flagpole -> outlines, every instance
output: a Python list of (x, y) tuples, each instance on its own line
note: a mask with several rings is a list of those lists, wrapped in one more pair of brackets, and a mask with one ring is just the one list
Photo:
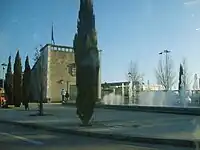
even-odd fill
[(54, 25), (52, 21), (52, 25), (51, 38), (51, 44), (54, 45), (55, 45), (54, 35), (54, 31), (53, 33), (54, 29), (54, 27), (53, 29)]
[(53, 44), (52, 41), (52, 35), (53, 27), (53, 23), (52, 21), (51, 30), (51, 37), (50, 41), (51, 39), (51, 44)]

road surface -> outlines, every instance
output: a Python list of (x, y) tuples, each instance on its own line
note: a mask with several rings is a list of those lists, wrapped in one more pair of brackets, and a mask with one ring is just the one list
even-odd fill
[(4, 124), (0, 124), (0, 149), (9, 150), (64, 150), (117, 150), (191, 150), (193, 149), (185, 148), (180, 148), (162, 145), (146, 145), (121, 142), (109, 140), (98, 139), (81, 136), (76, 136), (65, 134), (56, 134), (56, 133), (39, 130), (11, 125)]

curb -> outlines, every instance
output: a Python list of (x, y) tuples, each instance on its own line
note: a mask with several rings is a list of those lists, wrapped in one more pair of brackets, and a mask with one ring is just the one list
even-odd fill
[(91, 137), (105, 139), (113, 140), (130, 142), (139, 143), (152, 144), (156, 144), (169, 145), (179, 147), (187, 147), (196, 148), (195, 145), (195, 141), (190, 140), (172, 139), (164, 139), (148, 137), (134, 136), (130, 136), (119, 134), (113, 134), (107, 133), (109, 134), (103, 133), (98, 133), (86, 131), (81, 131), (70, 129), (56, 129), (56, 128), (43, 125), (39, 125), (32, 123), (26, 123), (16, 122), (12, 121), (0, 120), (0, 123), (16, 125), (19, 126), (32, 128), (37, 129), (42, 129), (46, 131), (61, 133), (71, 134), (75, 135)]
[[(99, 104), (94, 107), (96, 108), (109, 109), (113, 110), (126, 111), (131, 111), (144, 112), (161, 113), (175, 114), (182, 115), (187, 115), (200, 116), (200, 108), (191, 108), (187, 107), (189, 108), (175, 107), (164, 107), (148, 106), (127, 106), (111, 105), (101, 105)], [(64, 104), (61, 104), (65, 106), (73, 107), (76, 105), (73, 103), (68, 103)]]

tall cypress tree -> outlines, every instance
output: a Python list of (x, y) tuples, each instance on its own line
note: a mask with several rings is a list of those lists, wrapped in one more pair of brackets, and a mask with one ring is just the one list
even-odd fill
[(7, 104), (8, 104), (12, 105), (13, 103), (13, 78), (12, 71), (11, 60), (11, 56), (9, 56), (8, 60), (8, 64), (5, 80), (5, 91), (7, 99)]
[(179, 92), (180, 92), (182, 80), (183, 71), (183, 67), (181, 63), (180, 65), (179, 74), (179, 79), (178, 88)]
[(14, 68), (13, 81), (13, 98), (15, 107), (20, 107), (22, 99), (22, 70), (21, 59), (20, 55), (18, 50), (15, 58)]
[(22, 88), (23, 96), (23, 105), (26, 105), (24, 106), (28, 105), (30, 97), (30, 81), (31, 69), (29, 63), (29, 58), (27, 55), (25, 62), (25, 69), (23, 75), (23, 80), (22, 84), (23, 84)]
[(80, 0), (80, 7), (77, 25), (77, 33), (75, 34), (73, 46), (74, 46), (75, 57), (76, 69), (76, 79), (77, 91), (78, 91), (76, 100), (77, 114), (84, 125), (88, 124), (92, 116), (96, 100), (97, 102), (98, 96), (97, 92), (98, 90), (98, 83), (99, 61), (99, 57), (97, 45), (97, 41), (95, 25), (95, 17), (93, 11), (93, 5), (92, 0)]

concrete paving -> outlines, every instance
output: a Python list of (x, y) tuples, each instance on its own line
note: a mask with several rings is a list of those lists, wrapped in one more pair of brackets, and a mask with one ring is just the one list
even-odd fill
[(36, 116), (30, 116), (30, 114), (36, 114), (37, 105), (31, 104), (30, 111), (26, 111), (22, 108), (6, 109), (0, 109), (0, 120), (4, 120), (17, 122), (27, 124), (31, 123), (48, 127), (65, 130), (71, 130), (102, 134), (113, 135), (121, 135), (129, 137), (140, 137), (153, 138), (164, 139), (186, 140), (190, 141), (195, 142), (200, 140), (200, 117), (196, 116), (179, 115), (171, 114), (153, 113), (122, 111), (102, 109), (95, 109), (94, 117), (93, 126), (89, 128), (80, 127), (79, 125), (80, 121), (78, 119), (76, 115), (76, 109), (73, 107), (68, 107), (57, 104), (45, 104), (44, 108), (47, 115), (42, 117)]
[(41, 150), (95, 150), (148, 150), (192, 150), (188, 148), (179, 148), (171, 146), (155, 145), (140, 144), (136, 143), (120, 142), (115, 141), (98, 139), (86, 137), (55, 133), (45, 131), (21, 127), (13, 125), (10, 125), (0, 124), (0, 149), (11, 150), (36, 150), (34, 149)]

